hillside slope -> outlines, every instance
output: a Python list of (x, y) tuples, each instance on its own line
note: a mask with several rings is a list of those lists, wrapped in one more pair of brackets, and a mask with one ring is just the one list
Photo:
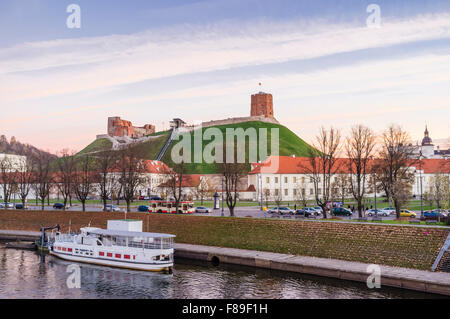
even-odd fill
[[(309, 151), (311, 146), (286, 127), (278, 124), (266, 123), (258, 121), (250, 121), (236, 124), (216, 126), (205, 128), (202, 129), (204, 134), (206, 129), (217, 128), (222, 132), (223, 141), (226, 141), (226, 129), (230, 128), (234, 129), (239, 128), (246, 130), (249, 128), (255, 128), (259, 139), (259, 128), (267, 128), (267, 149), (269, 154), (271, 154), (270, 143), (271, 145), (271, 129), (278, 128), (279, 130), (279, 155), (284, 156), (289, 156), (293, 155), (300, 156), (309, 156)], [(192, 158), (192, 163), (188, 164), (188, 172), (192, 174), (210, 174), (219, 173), (215, 164), (199, 163), (194, 163)], [(172, 166), (173, 162), (171, 158), (172, 149), (176, 143), (181, 142), (181, 140), (173, 142), (172, 143), (163, 158), (163, 160), (167, 165)], [(247, 164), (249, 157), (249, 145), (248, 140), (246, 140), (245, 151), (245, 157)], [(202, 146), (203, 151), (207, 144), (215, 145), (215, 141), (204, 140)], [(191, 153), (194, 154), (194, 133), (191, 133)], [(248, 165), (248, 170), (250, 170), (250, 162)], [(265, 160), (259, 158), (259, 153), (258, 156), (258, 160)]]
[[(259, 142), (259, 129), (263, 128), (267, 129), (267, 146), (268, 154), (271, 154), (270, 146), (271, 142), (271, 129), (279, 128), (279, 155), (284, 156), (296, 155), (297, 156), (308, 156), (311, 146), (309, 145), (290, 130), (284, 126), (277, 124), (268, 123), (257, 121), (250, 121), (241, 123), (208, 127), (202, 129), (204, 134), (207, 129), (215, 128), (220, 130), (224, 142), (226, 139), (226, 129), (230, 128), (234, 129), (241, 128), (245, 130), (252, 127), (256, 130)], [(170, 131), (165, 131), (154, 135), (160, 137), (136, 145), (137, 150), (144, 159), (154, 160), (168, 138)], [(199, 163), (195, 163), (192, 156), (192, 163), (188, 164), (188, 173), (193, 174), (210, 174), (219, 173), (216, 164)], [(77, 154), (79, 155), (104, 150), (109, 150), (112, 146), (111, 142), (106, 139), (100, 139), (95, 141)], [(178, 140), (172, 142), (163, 158), (163, 162), (170, 166), (174, 166), (171, 158), (171, 154), (174, 146), (182, 140)], [(215, 145), (216, 141), (204, 140), (202, 143), (202, 151), (207, 145), (211, 146)], [(245, 157), (247, 164), (249, 157), (249, 144), (247, 138), (245, 148)], [(191, 131), (191, 153), (194, 154), (194, 133)], [(250, 162), (247, 167), (250, 171)], [(258, 153), (258, 160), (260, 160)]]
[(4, 153), (8, 154), (25, 156), (31, 161), (35, 161), (43, 155), (51, 159), (55, 159), (56, 155), (50, 153), (37, 148), (29, 144), (25, 144), (17, 141), (15, 137), (11, 137), (9, 143), (5, 135), (0, 135), (0, 153)]

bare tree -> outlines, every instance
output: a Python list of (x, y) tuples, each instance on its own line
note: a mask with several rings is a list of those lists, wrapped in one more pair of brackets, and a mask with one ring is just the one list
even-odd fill
[(344, 205), (346, 196), (350, 195), (351, 193), (350, 191), (349, 193), (350, 184), (348, 176), (345, 175), (347, 174), (340, 174), (336, 176), (335, 175), (334, 181), (332, 184), (332, 197), (336, 199), (339, 199), (342, 203), (342, 205)]
[(381, 175), (377, 179), (382, 183), (387, 195), (391, 199), (396, 210), (397, 218), (400, 218), (400, 211), (404, 202), (404, 198), (411, 187), (414, 175), (410, 169), (412, 165), (416, 163), (414, 159), (414, 146), (409, 144), (409, 134), (396, 125), (390, 125), (385, 131), (382, 136), (382, 147), (380, 153), (380, 157), (377, 161), (377, 175)]
[(131, 204), (135, 199), (138, 188), (145, 183), (146, 180), (144, 174), (145, 170), (145, 166), (142, 160), (141, 161), (140, 153), (133, 143), (125, 147), (119, 151), (118, 157), (117, 166), (119, 173), (120, 193), (122, 193), (127, 205), (127, 212), (130, 212), (131, 208)]
[(369, 172), (370, 159), (373, 153), (375, 145), (375, 135), (371, 129), (362, 125), (352, 127), (350, 135), (346, 140), (346, 152), (348, 160), (347, 166), (350, 173), (350, 187), (353, 198), (356, 200), (359, 217), (362, 217), (363, 207), (363, 200), (366, 193), (367, 179), (369, 176), (370, 170)]
[[(223, 177), (224, 181), (224, 185), (225, 189), (221, 191), (225, 191), (225, 200), (228, 208), (230, 212), (230, 216), (234, 217), (234, 210), (238, 200), (239, 194), (238, 190), (241, 178), (247, 174), (247, 163), (240, 163), (238, 160), (237, 148), (235, 142), (233, 147), (224, 147), (223, 155), (223, 159), (222, 163), (218, 163), (219, 170)], [(226, 152), (233, 152), (232, 154), (227, 156)]]
[(35, 167), (35, 183), (33, 187), (37, 197), (41, 203), (41, 209), (44, 210), (45, 208), (45, 203), (46, 199), (49, 199), (50, 195), (50, 189), (53, 187), (54, 177), (51, 171), (51, 158), (48, 154), (44, 153), (40, 153), (36, 158)]
[(167, 191), (166, 195), (172, 196), (175, 202), (176, 213), (180, 213), (179, 206), (180, 208), (180, 203), (183, 197), (183, 183), (186, 177), (187, 167), (185, 163), (182, 161), (177, 164), (173, 164), (173, 168), (166, 170), (165, 174), (167, 175), (166, 181), (164, 184)]
[(269, 205), (269, 204), (271, 196), (270, 189), (265, 188), (263, 191), (263, 195), (265, 203), (266, 203), (266, 206), (268, 209)]
[(22, 166), (18, 173), (17, 174), (17, 182), (18, 194), (24, 207), (25, 207), (27, 199), (28, 196), (34, 184), (35, 180), (35, 176), (34, 172), (33, 165), (30, 161), (26, 161)]
[(306, 185), (303, 177), (301, 181), (295, 184), (294, 197), (295, 202), (299, 204), (303, 207), (306, 207), (307, 205)]
[(438, 208), (442, 208), (442, 204), (446, 197), (446, 181), (448, 178), (448, 176), (446, 176), (440, 172), (438, 172), (432, 176), (430, 186), (431, 195)]
[(82, 211), (85, 212), (86, 210), (86, 202), (89, 195), (94, 189), (94, 184), (96, 181), (96, 177), (92, 170), (93, 165), (92, 161), (94, 161), (90, 155), (83, 155), (77, 162), (77, 169), (75, 175), (73, 186), (73, 190), (75, 195), (82, 205)]
[(334, 174), (336, 174), (340, 168), (337, 158), (339, 151), (341, 140), (341, 136), (340, 131), (331, 127), (328, 131), (322, 126), (318, 136), (316, 136), (316, 142), (312, 144), (314, 148), (309, 148), (309, 165), (299, 164), (309, 175), (313, 184), (316, 204), (321, 207), (323, 212), (323, 218), (327, 219), (327, 204), (331, 197), (331, 180)]
[(106, 211), (107, 202), (110, 197), (112, 199), (114, 192), (118, 185), (118, 179), (114, 171), (117, 167), (117, 157), (114, 151), (105, 151), (99, 153), (95, 155), (94, 169), (96, 174), (98, 175), (99, 184), (99, 191), (103, 204), (103, 210)]
[[(9, 156), (4, 155), (0, 160), (0, 175), (2, 184), (3, 194), (3, 198), (5, 203), (10, 203), (10, 198), (15, 188), (16, 180), (16, 171), (13, 165), (12, 161)], [(5, 206), (6, 210), (7, 208), (6, 204)]]
[(75, 153), (73, 150), (70, 154), (68, 150), (63, 150), (60, 156), (57, 161), (58, 170), (55, 175), (55, 183), (57, 188), (59, 192), (63, 198), (64, 205), (63, 209), (66, 210), (67, 202), (71, 199), (74, 188), (74, 182), (76, 175), (76, 162)]
[(214, 188), (212, 186), (210, 181), (205, 178), (202, 178), (199, 184), (196, 188), (195, 191), (195, 195), (196, 199), (200, 199), (202, 205), (205, 198), (210, 197), (211, 197), (214, 192)]

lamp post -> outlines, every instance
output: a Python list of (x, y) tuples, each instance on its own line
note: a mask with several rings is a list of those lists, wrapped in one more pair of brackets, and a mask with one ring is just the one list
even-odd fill
[(260, 193), (260, 210), (263, 211), (263, 200), (262, 185), (262, 174), (260, 173), (259, 175), (260, 185), (259, 189)]
[(420, 187), (420, 191), (421, 209), (421, 219), (423, 219), (423, 196), (422, 179), (422, 173), (421, 175), (422, 169), (422, 164), (421, 160), (423, 155), (422, 156), (422, 151), (420, 151), (419, 156), (419, 173)]
[(221, 191), (222, 199), (222, 204), (221, 215), (223, 218), (224, 214), (224, 205), (223, 200), (224, 202), (223, 194), (224, 188), (224, 184), (223, 175), (222, 178), (222, 193)]
[(374, 156), (371, 156), (372, 164), (372, 170), (374, 178), (374, 202), (375, 216), (378, 217), (377, 214), (378, 214), (377, 207), (377, 195), (376, 178), (376, 172), (374, 168)]

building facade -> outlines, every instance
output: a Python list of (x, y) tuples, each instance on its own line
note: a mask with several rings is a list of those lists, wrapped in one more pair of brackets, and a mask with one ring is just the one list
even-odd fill
[(25, 169), (27, 160), (26, 156), (15, 155), (7, 154), (0, 154), (0, 165), (4, 167), (7, 172), (23, 172)]
[[(315, 199), (314, 183), (312, 177), (311, 171), (308, 167), (310, 159), (302, 157), (280, 156), (270, 156), (267, 160), (261, 163), (253, 163), (252, 168), (248, 176), (248, 187), (254, 186), (255, 191), (253, 200), (259, 201), (262, 197), (264, 202), (269, 195), (271, 202), (276, 197), (283, 201), (294, 201), (298, 200), (304, 196), (307, 200), (311, 200)], [(420, 197), (420, 183), (422, 180), (422, 194), (431, 190), (433, 181), (436, 175), (440, 175), (450, 180), (450, 160), (446, 159), (423, 159), (410, 167), (410, 169), (414, 175), (414, 183), (411, 187), (411, 194), (415, 197)], [(345, 163), (349, 159), (342, 158), (337, 160), (342, 162), (341, 168), (338, 173), (333, 175), (331, 182), (332, 187), (338, 187), (342, 180), (348, 179), (352, 176)], [(367, 176), (366, 181), (367, 197), (374, 196), (372, 180), (372, 176)], [(352, 197), (350, 187), (347, 182), (347, 194), (346, 199)], [(319, 196), (324, 190), (318, 189)], [(384, 195), (378, 191), (377, 196)], [(271, 167), (273, 163), (277, 164)]]

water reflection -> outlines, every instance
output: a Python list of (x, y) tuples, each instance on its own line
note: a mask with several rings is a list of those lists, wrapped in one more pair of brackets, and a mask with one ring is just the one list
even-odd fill
[(163, 274), (119, 269), (83, 264), (79, 264), (81, 272), (81, 289), (68, 289), (66, 282), (68, 277), (67, 268), (71, 263), (48, 255), (43, 256), (34, 252), (0, 248), (0, 298), (150, 298), (155, 299), (172, 298), (308, 298), (427, 298), (439, 296), (389, 288), (378, 290), (370, 290), (363, 284), (349, 282), (326, 278), (229, 265), (222, 265), (215, 267), (209, 264), (177, 259), (173, 274)]

